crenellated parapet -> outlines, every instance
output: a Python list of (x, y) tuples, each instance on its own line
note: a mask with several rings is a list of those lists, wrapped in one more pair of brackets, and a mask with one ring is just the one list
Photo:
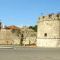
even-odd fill
[(38, 18), (39, 21), (43, 21), (50, 20), (60, 20), (60, 14), (50, 14), (46, 16), (42, 16)]

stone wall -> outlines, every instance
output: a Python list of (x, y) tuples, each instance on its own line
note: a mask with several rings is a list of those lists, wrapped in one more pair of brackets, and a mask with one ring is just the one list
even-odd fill
[(13, 34), (12, 34), (11, 30), (1, 29), (0, 32), (0, 44), (3, 45), (15, 45), (13, 44), (17, 45), (20, 44), (20, 39), (16, 36)]
[(36, 38), (37, 32), (34, 31), (34, 30), (27, 27), (23, 27), (21, 30), (22, 33), (20, 34), (23, 34), (23, 43), (22, 41), (23, 45), (34, 45), (35, 44), (36, 46)]

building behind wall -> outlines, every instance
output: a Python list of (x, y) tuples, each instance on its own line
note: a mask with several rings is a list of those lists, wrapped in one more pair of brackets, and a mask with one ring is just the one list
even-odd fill
[(40, 47), (60, 47), (60, 14), (48, 14), (50, 15), (39, 17), (39, 18), (37, 30), (37, 46)]

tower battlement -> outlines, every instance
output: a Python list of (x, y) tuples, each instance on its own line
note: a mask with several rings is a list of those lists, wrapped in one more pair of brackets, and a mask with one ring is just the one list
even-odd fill
[(38, 18), (40, 21), (47, 20), (60, 20), (60, 14), (50, 14), (46, 16), (42, 16)]

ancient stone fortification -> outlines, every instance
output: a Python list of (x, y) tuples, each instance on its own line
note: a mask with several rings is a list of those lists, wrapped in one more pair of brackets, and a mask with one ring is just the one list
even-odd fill
[(38, 25), (37, 32), (37, 46), (40, 47), (60, 47), (60, 14), (49, 14), (51, 15), (39, 17)]
[[(31, 46), (36, 45), (36, 32), (32, 29), (31, 29), (28, 27), (25, 27), (21, 28), (21, 34), (20, 35), (24, 34), (23, 35), (23, 42), (22, 40), (23, 45), (27, 46)], [(22, 38), (21, 36), (20, 38)]]
[(10, 30), (2, 29), (0, 31), (0, 45), (16, 45), (20, 44), (20, 39), (18, 39), (18, 37), (12, 34), (12, 32)]

